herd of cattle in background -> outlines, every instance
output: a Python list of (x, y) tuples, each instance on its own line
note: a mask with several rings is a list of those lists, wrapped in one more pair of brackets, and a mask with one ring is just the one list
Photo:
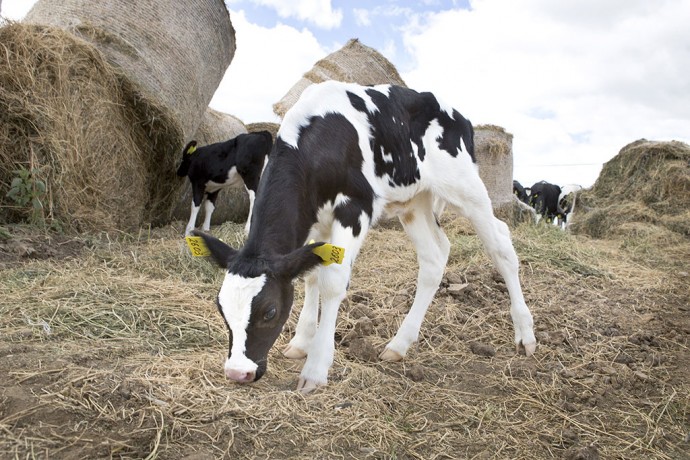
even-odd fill
[(536, 212), (538, 221), (543, 218), (547, 221), (564, 229), (569, 217), (573, 214), (575, 208), (577, 193), (582, 190), (582, 186), (573, 184), (566, 185), (562, 187), (545, 181), (541, 181), (534, 184), (530, 187), (523, 187), (518, 180), (513, 180), (513, 192), (520, 201), (533, 208)]

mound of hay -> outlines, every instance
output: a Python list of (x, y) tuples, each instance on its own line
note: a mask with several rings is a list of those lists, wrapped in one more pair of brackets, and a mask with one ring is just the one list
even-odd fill
[(0, 68), (0, 154), (0, 219), (11, 221), (22, 218), (26, 210), (16, 208), (6, 195), (18, 169), (33, 170), (32, 181), (43, 181), (47, 186), (46, 194), (40, 196), (45, 218), (58, 220), (62, 225), (78, 230), (89, 230), (134, 227), (158, 214), (166, 195), (175, 190), (170, 180), (149, 180), (165, 171), (174, 174), (174, 163), (170, 152), (175, 151), (182, 140), (182, 134), (167, 112), (140, 95), (125, 78), (116, 71), (92, 45), (63, 30), (39, 26), (12, 23), (0, 28), (0, 59), (4, 63)]
[(623, 147), (618, 155), (605, 164), (597, 180), (592, 188), (581, 192), (579, 199), (580, 206), (570, 227), (573, 232), (585, 234), (597, 238), (636, 235), (646, 237), (656, 234), (656, 240), (663, 234), (665, 238), (684, 237), (690, 236), (690, 159), (690, 146), (679, 141), (661, 142), (642, 139)]
[(376, 50), (364, 45), (357, 39), (351, 39), (339, 50), (319, 61), (307, 72), (303, 76), (273, 108), (274, 112), (282, 119), (285, 114), (296, 102), (304, 90), (313, 83), (318, 83), (329, 80), (358, 83), (362, 85), (391, 84), (406, 86), (394, 65)]
[(147, 98), (154, 100), (171, 112), (187, 140), (196, 132), (202, 117), (210, 101), (234, 56), (235, 48), (235, 33), (227, 10), (222, 0), (200, 0), (192, 2), (171, 2), (160, 0), (142, 0), (135, 2), (120, 0), (101, 2), (86, 0), (39, 0), (25, 17), (24, 22), (58, 27), (72, 32), (95, 45), (116, 68), (120, 69)]
[[(210, 108), (205, 113), (201, 124), (194, 138), (200, 146), (228, 140), (249, 131), (242, 121), (231, 115)], [(249, 202), (246, 190), (242, 187), (233, 187), (220, 192), (212, 218), (212, 224), (219, 224), (226, 221), (243, 222), (247, 219)], [(191, 184), (186, 177), (183, 182), (180, 186), (176, 195), (178, 199), (172, 214), (172, 219), (188, 221), (190, 215), (190, 208), (192, 200)], [(197, 219), (197, 225), (201, 224), (203, 217), (203, 212)], [(178, 153), (178, 166), (182, 155), (181, 148)]]

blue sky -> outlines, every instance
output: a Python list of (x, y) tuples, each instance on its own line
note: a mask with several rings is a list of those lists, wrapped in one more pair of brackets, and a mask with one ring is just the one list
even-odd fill
[[(604, 162), (616, 155), (623, 146), (638, 139), (690, 141), (690, 35), (686, 22), (690, 15), (690, 0), (432, 0), (410, 1), (375, 0), (226, 0), (236, 34), (238, 51), (210, 105), (216, 109), (233, 114), (247, 123), (258, 121), (278, 121), (271, 108), (315, 62), (344, 45), (352, 37), (382, 52), (398, 69), (408, 86), (421, 91), (432, 91), (454, 106), (475, 124), (497, 124), (513, 134), (514, 176), (526, 186), (543, 179), (563, 185), (571, 183), (592, 186)], [(2, 15), (18, 21), (31, 8), (32, 0), (2, 0)]]

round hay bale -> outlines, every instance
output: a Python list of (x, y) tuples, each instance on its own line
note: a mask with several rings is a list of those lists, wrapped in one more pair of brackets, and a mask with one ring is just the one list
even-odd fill
[(39, 0), (24, 18), (25, 23), (50, 25), (70, 31), (92, 43), (129, 79), (146, 98), (157, 102), (171, 112), (174, 119), (180, 125), (185, 142), (195, 133), (212, 97), (232, 60), (236, 48), (235, 35), (227, 9), (221, 0), (176, 1), (144, 0), (133, 2), (126, 0), (112, 0), (105, 2), (86, 0)]
[[(193, 139), (197, 140), (199, 146), (228, 140), (248, 131), (243, 122), (234, 116), (208, 108), (203, 117), (202, 122)], [(249, 200), (246, 190), (242, 187), (232, 187), (220, 192), (212, 218), (212, 224), (216, 225), (227, 221), (238, 222), (245, 222), (248, 215)], [(172, 219), (188, 221), (190, 215), (190, 209), (192, 201), (192, 195), (191, 184), (187, 178), (183, 178), (180, 182), (177, 194), (178, 199), (172, 213)], [(178, 152), (178, 165), (181, 160), (181, 146)], [(199, 216), (196, 223), (200, 225), (203, 216)]]
[(295, 103), (306, 88), (314, 83), (318, 83), (328, 80), (334, 80), (364, 85), (391, 84), (406, 86), (394, 65), (376, 50), (364, 45), (357, 39), (351, 39), (339, 50), (318, 61), (288, 92), (282, 99), (273, 106), (274, 113), (282, 119), (285, 114)]
[(270, 132), (274, 141), (275, 141), (280, 126), (278, 123), (268, 122), (258, 122), (254, 123), (247, 124), (247, 128), (248, 132), (253, 132), (266, 131)]
[(18, 170), (31, 171), (29, 183), (46, 185), (45, 193), (34, 192), (41, 205), (40, 218), (77, 230), (132, 229), (156, 215), (164, 195), (175, 190), (171, 181), (152, 182), (149, 178), (167, 171), (174, 176), (174, 163), (169, 152), (175, 150), (182, 140), (181, 133), (166, 111), (159, 108), (137, 93), (128, 80), (122, 77), (92, 45), (72, 34), (56, 28), (15, 23), (0, 28), (0, 99), (0, 188), (0, 218), (13, 222), (26, 216), (27, 211), (5, 196)]
[(619, 236), (627, 227), (621, 224), (633, 222), (661, 227), (686, 237), (690, 235), (690, 210), (687, 205), (690, 201), (690, 146), (679, 141), (661, 142), (642, 139), (623, 147), (619, 154), (606, 163), (592, 188), (581, 192), (578, 199), (580, 205), (570, 228), (573, 232), (585, 234), (598, 238), (604, 238), (608, 236)]
[(480, 176), (488, 191), (495, 210), (504, 205), (512, 205), (514, 197), (512, 187), (513, 175), (512, 134), (508, 133), (501, 127), (493, 125), (479, 125), (474, 128), (475, 155)]

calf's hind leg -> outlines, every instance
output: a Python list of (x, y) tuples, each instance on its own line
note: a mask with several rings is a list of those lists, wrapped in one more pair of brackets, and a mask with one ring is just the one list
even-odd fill
[(515, 344), (517, 350), (523, 345), (526, 355), (530, 356), (536, 349), (536, 341), (533, 329), (533, 319), (524, 299), (519, 280), (519, 262), (512, 243), (508, 226), (494, 216), (490, 199), (484, 185), (478, 175), (474, 175), (456, 183), (457, 189), (444, 193), (444, 198), (470, 220), (486, 251), (504, 280), (509, 293), (511, 304), (510, 312), (515, 330)]
[(416, 251), (419, 269), (415, 296), (412, 306), (399, 328), (395, 336), (380, 355), (380, 359), (387, 361), (397, 361), (403, 358), (411, 344), (417, 341), (420, 329), (427, 310), (441, 282), (449, 254), (450, 244), (445, 234), (439, 226), (432, 210), (432, 198), (428, 192), (417, 196), (411, 206), (403, 213), (399, 217), (405, 231), (413, 243)]

